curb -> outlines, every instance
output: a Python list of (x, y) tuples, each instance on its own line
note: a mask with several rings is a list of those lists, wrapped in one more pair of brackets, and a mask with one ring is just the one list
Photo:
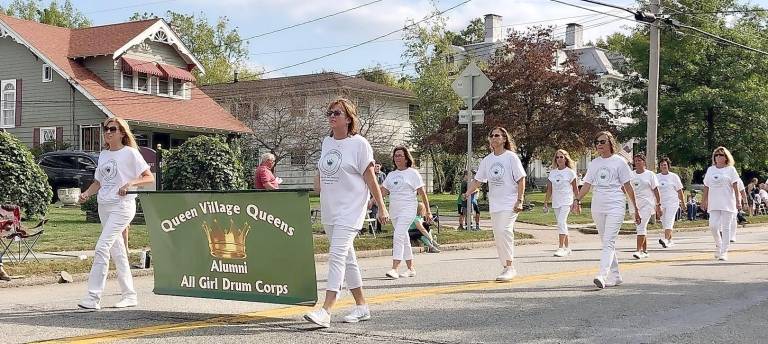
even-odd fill
[[(676, 232), (686, 232), (705, 231), (709, 230), (709, 227), (686, 227), (682, 228), (674, 228), (673, 231)], [(583, 227), (578, 229), (578, 231), (584, 234), (598, 234), (597, 228), (592, 227)], [(637, 231), (633, 230), (620, 230), (618, 235), (635, 235)], [(661, 229), (653, 229), (648, 231), (648, 233), (660, 233), (664, 231)], [(741, 225), (740, 228), (746, 228), (746, 225)], [(759, 225), (758, 223), (753, 225)]]

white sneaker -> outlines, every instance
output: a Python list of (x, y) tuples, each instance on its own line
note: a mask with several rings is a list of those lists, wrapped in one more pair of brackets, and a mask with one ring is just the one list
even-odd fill
[(621, 276), (612, 276), (605, 281), (605, 286), (608, 287), (613, 287), (621, 285), (623, 282), (623, 278), (622, 280)]
[(721, 256), (719, 253), (715, 253), (714, 256), (715, 259), (720, 260)]
[(416, 275), (416, 271), (414, 270), (409, 269), (404, 272), (405, 273), (399, 274), (403, 277), (415, 277)]
[(559, 248), (555, 251), (554, 256), (559, 257), (564, 257), (566, 254), (566, 252), (564, 248)]
[(660, 238), (658, 241), (660, 245), (664, 248), (667, 248), (669, 245), (668, 241), (664, 238)]
[(569, 256), (572, 252), (573, 251), (569, 248), (565, 248), (565, 256)]
[(304, 315), (304, 319), (321, 327), (326, 328), (330, 328), (330, 314), (323, 308), (319, 308), (315, 310)]
[(128, 297), (122, 299), (114, 305), (114, 308), (119, 308), (134, 307), (138, 305), (137, 299), (135, 298)]
[(600, 276), (596, 276), (593, 280), (593, 282), (598, 288), (603, 289), (606, 287), (606, 283), (604, 277)]
[(80, 308), (94, 310), (98, 310), (102, 307), (100, 307), (100, 303), (98, 301), (94, 301), (90, 299), (83, 299), (78, 303), (78, 307)]
[(507, 267), (506, 267), (502, 270), (501, 274), (496, 277), (496, 281), (509, 281), (513, 279), (516, 275), (516, 271), (514, 267), (510, 266)]
[(670, 240), (668, 241), (667, 242), (667, 247), (671, 247), (675, 246), (675, 242), (671, 240)]
[(726, 261), (728, 260), (728, 256), (727, 253), (725, 253), (721, 254), (718, 258), (718, 260), (722, 261)]
[(401, 276), (398, 273), (395, 269), (392, 269), (385, 273), (385, 275), (391, 279), (397, 279)]
[(358, 305), (353, 308), (352, 312), (344, 317), (343, 320), (346, 323), (357, 323), (357, 322), (369, 320), (371, 317), (369, 309), (367, 305)]
[(636, 259), (641, 259), (642, 257), (642, 252), (640, 251), (634, 252), (632, 256)]
[(649, 258), (649, 254), (646, 252), (641, 252), (641, 258)]

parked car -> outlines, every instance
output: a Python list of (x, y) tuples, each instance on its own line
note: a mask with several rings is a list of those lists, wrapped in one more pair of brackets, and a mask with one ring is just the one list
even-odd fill
[(53, 202), (58, 199), (57, 190), (61, 188), (71, 188), (78, 187), (82, 191), (86, 190), (94, 180), (94, 174), (98, 164), (98, 154), (79, 151), (55, 151), (42, 154), (38, 159), (38, 163), (47, 174), (49, 183), (53, 190)]

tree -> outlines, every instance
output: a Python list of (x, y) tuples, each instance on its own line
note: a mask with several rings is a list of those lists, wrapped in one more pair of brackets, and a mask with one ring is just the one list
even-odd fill
[(458, 34), (447, 30), (446, 35), (451, 44), (457, 46), (462, 46), (470, 44), (483, 42), (485, 38), (485, 26), (482, 18), (475, 18), (470, 22), (466, 28), (458, 33)]
[(22, 19), (29, 20), (60, 27), (71, 28), (83, 28), (91, 26), (91, 21), (82, 13), (74, 8), (70, 0), (65, 0), (62, 6), (56, 0), (52, 0), (46, 8), (42, 7), (40, 0), (13, 0), (6, 9), (0, 8), (0, 13), (2, 13)]
[(357, 73), (356, 77), (387, 86), (406, 90), (410, 90), (412, 87), (412, 81), (406, 76), (397, 77), (397, 76), (387, 71), (380, 64), (373, 67), (360, 69)]
[[(202, 75), (199, 71), (195, 71), (196, 82), (201, 85), (232, 82), (236, 71), (240, 80), (251, 80), (258, 79), (260, 74), (248, 68), (246, 64), (248, 56), (248, 42), (241, 39), (237, 28), (230, 28), (230, 20), (226, 17), (219, 17), (214, 26), (209, 23), (204, 13), (194, 14), (184, 14), (168, 10), (164, 18), (174, 30), (184, 44), (206, 69), (206, 73)], [(157, 18), (159, 17), (151, 13), (135, 13), (128, 19), (132, 21)]]
[[(737, 163), (743, 168), (758, 170), (768, 168), (768, 153), (760, 143), (768, 141), (768, 67), (764, 63), (766, 56), (747, 51), (731, 45), (718, 43), (706, 37), (684, 30), (678, 31), (663, 25), (661, 40), (660, 83), (658, 142), (659, 156), (666, 155), (676, 162), (696, 167), (711, 165), (710, 156), (715, 146), (725, 146), (733, 152)], [(764, 50), (768, 49), (764, 31), (768, 23), (768, 15), (764, 12), (720, 14), (711, 13), (751, 8), (735, 1), (707, 0), (681, 0), (665, 4), (666, 13), (686, 24), (749, 46)], [(622, 136), (644, 138), (646, 129), (647, 78), (649, 59), (648, 29), (644, 26), (639, 26), (628, 34), (615, 34), (608, 38), (604, 46), (627, 57), (626, 73), (636, 75), (623, 91), (622, 103), (629, 106), (621, 113), (637, 121), (621, 131)], [(700, 14), (682, 14), (688, 12), (707, 12)]]

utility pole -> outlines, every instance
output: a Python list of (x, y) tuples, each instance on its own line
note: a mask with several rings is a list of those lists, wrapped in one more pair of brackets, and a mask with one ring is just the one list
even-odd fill
[[(658, 120), (659, 77), (660, 51), (660, 21), (654, 21), (649, 25), (650, 37), (649, 79), (648, 86), (647, 123), (647, 149), (646, 154), (648, 169), (655, 171), (657, 164), (657, 142)], [(650, 0), (650, 11), (655, 17), (660, 12), (660, 0)]]

